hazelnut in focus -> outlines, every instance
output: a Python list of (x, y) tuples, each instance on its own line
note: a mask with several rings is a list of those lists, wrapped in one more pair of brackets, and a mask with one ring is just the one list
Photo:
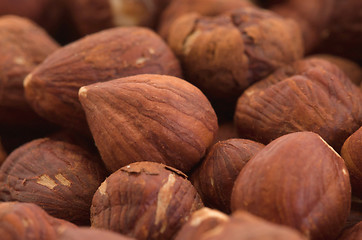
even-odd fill
[(16, 201), (34, 203), (40, 206), (52, 216), (83, 225), (89, 224), (90, 208), (93, 195), (101, 183), (105, 178), (106, 172), (98, 156), (79, 146), (68, 143), (46, 138), (31, 141), (15, 150), (10, 154), (0, 168), (0, 200), (5, 201)]
[(224, 212), (229, 213), (230, 211), (230, 199), (233, 186), (235, 181), (241, 170), (250, 159), (264, 147), (264, 145), (250, 140), (242, 139), (231, 139), (219, 142), (212, 146), (202, 163), (191, 176), (191, 180), (193, 184), (198, 191), (203, 201), (206, 206), (214, 207)]
[(216, 115), (208, 100), (199, 89), (184, 80), (170, 76), (150, 74), (137, 75), (82, 87), (79, 92), (79, 98), (86, 114), (89, 126), (98, 149), (108, 170), (113, 172), (130, 163), (140, 161), (149, 161), (163, 163), (187, 173), (198, 163), (205, 154), (208, 147), (212, 144), (218, 128)]
[(285, 135), (273, 141), (253, 157), (244, 167), (237, 178), (234, 185), (231, 198), (231, 211), (244, 210), (275, 223), (286, 225), (295, 228), (312, 240), (321, 239), (335, 239), (343, 228), (349, 214), (351, 202), (351, 189), (348, 171), (342, 158), (317, 134), (310, 132), (298, 132)]
[(309, 58), (309, 59), (297, 61), (290, 65), (280, 68), (268, 77), (261, 81), (254, 84), (245, 91), (238, 100), (234, 118), (236, 126), (241, 137), (251, 139), (266, 144), (280, 136), (293, 132), (302, 131), (311, 131), (317, 133), (337, 151), (339, 151), (344, 141), (362, 125), (362, 92), (350, 80), (339, 67), (329, 62), (318, 58)]
[(178, 61), (172, 52), (159, 36), (152, 31), (145, 28), (135, 27), (121, 27), (102, 31), (88, 36), (78, 40), (60, 49), (51, 55), (41, 64), (28, 75), (24, 82), (26, 98), (34, 110), (41, 116), (53, 122), (65, 127), (89, 133), (84, 113), (78, 99), (78, 91), (80, 87), (94, 83), (101, 82), (132, 75), (147, 73), (181, 76), (181, 70)]
[(345, 142), (342, 147), (341, 154), (344, 160), (349, 171), (352, 188), (352, 193), (358, 197), (362, 198), (362, 126), (357, 131), (350, 136)]
[(91, 210), (91, 217), (92, 227), (112, 230), (140, 240), (150, 239), (161, 240), (172, 239), (175, 234), (189, 217), (191, 213), (204, 206), (196, 191), (184, 174), (174, 169), (162, 164), (150, 162), (137, 162), (124, 167), (109, 176), (101, 185), (98, 189), (93, 198)]
[(170, 28), (168, 43), (180, 60), (185, 74), (185, 79), (199, 88), (209, 98), (216, 110), (229, 107), (230, 111), (234, 111), (234, 106), (237, 99), (245, 89), (253, 83), (267, 76), (279, 67), (302, 58), (303, 54), (302, 38), (298, 26), (293, 20), (285, 19), (269, 11), (250, 7), (235, 10), (230, 13), (213, 17), (205, 17), (192, 13), (178, 18)]

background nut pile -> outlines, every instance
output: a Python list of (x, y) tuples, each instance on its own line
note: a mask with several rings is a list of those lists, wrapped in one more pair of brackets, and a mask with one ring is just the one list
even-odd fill
[(252, 240), (362, 240), (362, 21), (361, 0), (58, 0), (0, 0), (0, 239), (9, 240), (185, 240)]

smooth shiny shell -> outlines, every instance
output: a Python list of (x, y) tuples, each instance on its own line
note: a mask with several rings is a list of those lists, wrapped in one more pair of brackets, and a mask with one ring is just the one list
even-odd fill
[(140, 161), (149, 161), (162, 163), (176, 168), (184, 172), (190, 171), (193, 166), (198, 163), (214, 140), (217, 130), (217, 117), (209, 102), (199, 89), (185, 81), (171, 76), (151, 75), (137, 75), (129, 77), (82, 87), (79, 92), (79, 98), (84, 108), (91, 131), (106, 167), (113, 172), (130, 163)]
[(234, 118), (240, 137), (254, 140), (266, 144), (280, 136), (293, 132), (302, 131), (311, 131), (317, 133), (335, 149), (339, 151), (345, 139), (358, 129), (362, 123), (362, 93), (337, 66), (321, 59), (313, 58), (309, 59), (297, 61), (291, 65), (281, 68), (265, 79), (248, 88), (238, 100)]
[(57, 235), (57, 229), (60, 228), (68, 229), (72, 228), (76, 228), (76, 226), (66, 221), (49, 216), (43, 209), (36, 205), (31, 203), (8, 202), (0, 203), (0, 233), (1, 239), (6, 240), (58, 240)]
[(47, 138), (35, 140), (20, 147), (11, 153), (2, 165), (0, 169), (0, 200), (5, 201), (15, 201), (35, 203), (40, 206), (50, 214), (55, 217), (64, 219), (79, 224), (85, 224), (89, 223), (89, 210), (94, 193), (105, 178), (106, 173), (99, 158), (94, 154), (81, 147), (68, 143), (54, 140)]
[(107, 229), (121, 233), (139, 240), (150, 239), (164, 240), (171, 239), (189, 217), (191, 213), (197, 210), (203, 206), (201, 200), (196, 191), (189, 181), (186, 180), (184, 174), (163, 164), (148, 162), (137, 162), (124, 167), (112, 174), (103, 182), (94, 195), (91, 210), (91, 217), (92, 227)]
[(250, 140), (242, 139), (230, 139), (216, 143), (210, 150), (201, 164), (192, 175), (191, 179), (193, 184), (200, 194), (205, 205), (211, 206), (228, 213), (230, 212), (230, 198), (234, 182), (242, 169), (249, 160), (264, 147), (264, 145)]
[(352, 189), (352, 193), (357, 196), (362, 197), (362, 127), (361, 127), (347, 139), (342, 148), (341, 154), (345, 162), (350, 174)]
[(132, 75), (147, 73), (181, 76), (181, 71), (178, 60), (175, 57), (172, 52), (159, 36), (149, 29), (136, 27), (122, 27), (102, 31), (88, 36), (74, 42), (64, 47), (52, 54), (29, 75), (24, 82), (26, 97), (28, 101), (35, 111), (41, 116), (51, 121), (60, 125), (72, 128), (79, 131), (89, 131), (86, 122), (84, 114), (78, 99), (78, 92), (80, 87), (98, 82), (102, 82)]
[(280, 137), (268, 145), (251, 159), (242, 170), (235, 182), (231, 198), (231, 211), (244, 210), (273, 222), (290, 226), (298, 230), (311, 239), (333, 239), (338, 236), (348, 216), (351, 202), (351, 190), (348, 171), (342, 158), (317, 134), (310, 132), (297, 132)]

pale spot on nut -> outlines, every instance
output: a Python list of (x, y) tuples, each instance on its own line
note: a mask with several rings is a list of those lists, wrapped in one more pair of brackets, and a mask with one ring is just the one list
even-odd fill
[(104, 181), (100, 186), (98, 189), (101, 195), (105, 195), (106, 193), (107, 185), (107, 181)]
[(152, 55), (155, 54), (155, 50), (152, 48), (150, 48), (148, 49), (150, 54)]
[(198, 31), (198, 30), (194, 32), (188, 36), (183, 46), (183, 51), (185, 55), (188, 55), (190, 52), (192, 48), (193, 44), (196, 40), (197, 38), (201, 33), (201, 31)]
[(85, 98), (87, 97), (87, 88), (85, 87), (81, 87), (79, 90), (79, 96), (81, 96)]
[(346, 169), (344, 168), (343, 167), (342, 171), (344, 175), (348, 175), (348, 173)]
[(171, 190), (174, 185), (176, 181), (176, 178), (174, 173), (170, 173), (172, 174), (169, 174), (167, 182), (160, 188), (158, 195), (157, 201), (157, 205), (155, 221), (155, 225), (159, 224), (162, 220), (164, 221), (161, 228), (160, 232), (162, 233), (166, 230), (167, 224), (166, 220), (167, 222), (166, 212), (172, 198)]
[(148, 59), (149, 58), (142, 57), (140, 58), (138, 58), (135, 63), (135, 64), (139, 66), (139, 65), (143, 65)]
[(141, 1), (141, 3), (136, 1), (113, 0), (109, 0), (109, 3), (113, 19), (113, 24), (116, 26), (131, 26), (140, 25), (146, 16), (151, 12), (155, 12), (155, 6), (153, 1)]
[(207, 208), (203, 208), (194, 214), (190, 223), (191, 226), (195, 227), (199, 226), (202, 222), (210, 218), (217, 218), (221, 220), (227, 221), (229, 218), (227, 215), (221, 212)]
[(61, 174), (57, 174), (55, 177), (62, 185), (67, 186), (69, 187), (71, 184), (72, 183)]
[(14, 63), (18, 64), (19, 65), (24, 65), (25, 63), (25, 59), (22, 57), (15, 57), (14, 59)]
[(23, 86), (26, 87), (28, 85), (32, 78), (32, 74), (28, 74), (23, 83)]
[(57, 185), (57, 184), (53, 179), (48, 176), (49, 175), (43, 174), (45, 175), (40, 176), (37, 181), (37, 183), (46, 187), (50, 189), (54, 189)]
[(213, 188), (214, 186), (214, 182), (213, 178), (210, 178), (210, 183)]
[(319, 136), (319, 137), (323, 142), (325, 144), (339, 157), (341, 158), (339, 154), (326, 142), (323, 138)]

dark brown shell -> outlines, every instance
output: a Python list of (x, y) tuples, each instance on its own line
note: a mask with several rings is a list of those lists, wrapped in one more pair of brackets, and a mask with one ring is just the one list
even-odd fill
[(241, 170), (252, 157), (264, 147), (264, 145), (250, 140), (242, 139), (230, 139), (216, 143), (210, 150), (201, 164), (192, 175), (191, 179), (193, 184), (198, 191), (206, 206), (207, 205), (228, 213), (230, 212), (230, 199), (233, 186), (235, 181)]
[(160, 162), (186, 172), (199, 162), (214, 139), (217, 131), (217, 117), (209, 102), (199, 89), (185, 81), (171, 76), (151, 75), (138, 75), (106, 82), (94, 84), (81, 88), (79, 92), (79, 97), (85, 111), (91, 131), (106, 167), (112, 172), (132, 162), (145, 161)]
[(185, 74), (185, 79), (201, 89), (212, 102), (222, 102), (224, 108), (234, 104), (243, 91), (251, 84), (265, 77), (279, 67), (301, 58), (303, 54), (302, 38), (298, 26), (294, 21), (285, 19), (269, 11), (252, 8), (242, 8), (227, 14), (213, 18), (192, 14), (185, 15), (174, 22), (170, 29), (168, 43), (180, 60)]
[[(39, 125), (44, 123), (32, 110), (28, 104), (24, 96), (24, 92), (23, 81), (27, 74), (30, 72), (50, 54), (56, 50), (58, 46), (46, 33), (46, 32), (34, 23), (27, 19), (15, 16), (2, 16), (0, 19), (0, 126), (33, 126), (39, 123)], [(1, 0), (0, 6), (3, 2)]]
[(84, 35), (100, 31), (107, 28), (122, 26), (146, 26), (151, 27), (155, 26), (158, 16), (170, 1), (171, 0), (112, 0), (108, 1), (100, 0), (65, 0), (70, 11), (75, 24), (82, 35)]
[(350, 174), (352, 189), (352, 193), (357, 196), (362, 197), (362, 127), (361, 127), (347, 139), (343, 145), (341, 152), (341, 154), (345, 162)]
[(51, 55), (28, 76), (24, 83), (27, 100), (38, 114), (49, 120), (64, 126), (74, 128), (77, 130), (88, 130), (84, 114), (78, 99), (78, 91), (80, 87), (97, 82), (101, 82), (123, 77), (144, 73), (149, 73), (181, 76), (181, 71), (178, 61), (168, 47), (159, 36), (150, 30), (144, 28), (132, 27), (123, 27), (103, 31), (88, 36), (62, 48)]
[(39, 205), (51, 215), (60, 218), (79, 224), (85, 224), (89, 223), (89, 210), (94, 193), (105, 178), (106, 173), (97, 156), (78, 146), (68, 143), (45, 138), (35, 140), (20, 147), (10, 154), (0, 169), (0, 199), (4, 201), (11, 201), (30, 202)]
[(338, 67), (326, 61), (319, 59), (308, 59), (295, 62), (294, 64), (279, 69), (267, 78), (253, 85), (245, 91), (238, 101), (235, 113), (235, 123), (241, 137), (255, 140), (266, 144), (278, 137), (292, 132), (303, 131), (312, 131), (317, 133), (339, 152), (344, 140), (360, 127), (362, 123), (362, 96), (361, 92)]
[(348, 171), (342, 158), (317, 134), (310, 132), (297, 132), (280, 137), (268, 145), (251, 159), (242, 170), (235, 182), (231, 198), (231, 211), (244, 210), (273, 222), (296, 228), (310, 239), (335, 239), (340, 232), (349, 214), (351, 202), (351, 190)]
[(0, 203), (0, 229), (1, 239), (8, 240), (58, 240), (57, 235), (57, 229), (62, 228), (68, 229), (72, 228), (76, 228), (76, 226), (66, 221), (49, 216), (45, 211), (35, 204), (29, 203), (8, 202)]
[(7, 156), (7, 154), (3, 147), (1, 141), (1, 137), (0, 140), (0, 167), (5, 160)]
[(200, 198), (191, 183), (185, 179), (185, 175), (178, 171), (162, 164), (150, 162), (133, 163), (120, 169), (111, 175), (104, 181), (95, 194), (93, 200), (91, 210), (91, 217), (92, 227), (103, 228), (118, 232), (141, 240), (146, 239), (171, 239), (174, 235), (188, 218), (190, 214), (203, 206)]
[(199, 210), (194, 212), (187, 221), (178, 232), (174, 240), (200, 240), (201, 236), (205, 233), (215, 228), (221, 224), (229, 220), (229, 216), (219, 211), (204, 207)]
[(158, 32), (164, 39), (168, 38), (169, 31), (171, 26), (176, 20), (178, 18), (189, 13), (197, 13), (203, 16), (216, 16), (220, 14), (240, 8), (254, 6), (251, 2), (247, 0), (172, 0), (171, 2), (163, 12), (159, 23)]

